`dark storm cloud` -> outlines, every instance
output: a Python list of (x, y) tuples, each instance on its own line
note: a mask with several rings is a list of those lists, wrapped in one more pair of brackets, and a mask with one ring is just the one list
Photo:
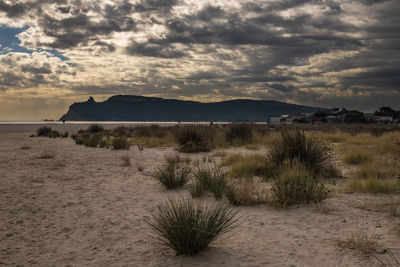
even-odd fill
[(134, 8), (135, 12), (153, 12), (162, 13), (166, 14), (170, 12), (173, 7), (178, 4), (179, 0), (143, 0), (136, 4), (135, 4)]
[(12, 4), (8, 4), (6, 3), (2, 0), (0, 0), (0, 11), (2, 11), (6, 13), (8, 17), (13, 18), (13, 17), (17, 17), (23, 14), (25, 14), (24, 13), (26, 9), (25, 5), (24, 5), (20, 3)]
[(19, 2), (14, 4), (12, 0), (11, 3), (13, 4), (9, 4), (4, 1), (5, 0), (0, 0), (0, 12), (5, 12), (7, 16), (11, 18), (15, 18), (20, 17), (31, 11), (34, 11), (40, 14), (42, 11), (41, 7), (44, 5), (53, 3), (60, 4), (64, 4), (68, 1), (66, 0), (40, 0), (25, 2)]
[[(222, 2), (218, 5), (212, 1), (200, 4), (201, 8), (185, 6), (187, 2), (178, 0), (162, 0), (114, 1), (114, 5), (105, 4), (100, 1), (54, 1), (48, 0), (25, 2), (13, 4), (0, 0), (0, 16), (3, 12), (8, 18), (36, 17), (36, 23), (42, 34), (50, 39), (39, 39), (36, 45), (66, 51), (77, 49), (83, 51), (122, 54), (128, 59), (132, 57), (155, 63), (139, 77), (127, 77), (116, 79), (121, 83), (104, 86), (88, 86), (93, 93), (97, 88), (103, 93), (128, 92), (150, 94), (185, 96), (216, 94), (235, 97), (268, 97), (305, 103), (307, 97), (329, 107), (331, 102), (337, 104), (339, 100), (349, 104), (356, 100), (350, 93), (355, 92), (366, 98), (361, 103), (370, 103), (368, 96), (386, 95), (380, 99), (388, 99), (387, 92), (400, 91), (400, 51), (400, 6), (397, 0), (288, 0), (239, 2)], [(23, 69), (38, 83), (43, 82), (51, 70), (41, 66)], [(123, 43), (112, 39), (115, 33), (127, 33)], [(332, 97), (334, 90), (348, 93), (348, 103), (344, 100), (346, 96)], [(170, 68), (176, 68), (177, 77), (167, 76)], [(3, 80), (11, 85), (12, 77), (8, 73)], [(50, 13), (47, 3), (58, 3)], [(76, 91), (84, 90), (83, 85), (71, 88)], [(24, 43), (34, 45), (27, 37)]]
[(162, 44), (158, 44), (154, 43), (155, 44), (147, 43), (138, 43), (133, 41), (126, 49), (127, 53), (131, 55), (148, 57), (169, 58), (178, 58), (182, 57), (186, 55), (184, 51), (168, 46)]
[[(50, 37), (54, 37), (55, 41), (51, 43), (43, 43), (43, 44), (55, 49), (59, 48), (64, 49), (74, 47), (80, 44), (85, 44), (90, 40), (97, 40), (100, 35), (109, 35), (114, 32), (132, 31), (135, 30), (135, 22), (129, 17), (124, 16), (127, 10), (115, 9), (111, 11), (106, 7), (106, 16), (98, 22), (93, 22), (87, 14), (83, 13), (79, 13), (71, 17), (63, 19), (55, 19), (47, 15), (43, 16), (39, 21), (40, 25), (44, 30), (45, 34)], [(109, 47), (110, 52), (116, 50), (111, 47)]]
[(391, 0), (359, 0), (362, 4), (367, 5), (372, 5), (381, 3), (386, 2)]
[(17, 74), (13, 72), (9, 71), (10, 72), (0, 72), (0, 91), (4, 91), (10, 88), (11, 87), (18, 87), (22, 85), (21, 80), (22, 82), (23, 78)]
[(52, 67), (48, 64), (44, 64), (43, 66), (39, 67), (37, 67), (29, 65), (24, 65), (21, 67), (21, 71), (24, 72), (33, 73), (31, 74), (39, 75), (44, 74), (48, 74), (52, 73), (51, 68)]
[(274, 88), (276, 90), (283, 92), (290, 92), (295, 90), (296, 89), (295, 87), (290, 85), (288, 86), (286, 86), (282, 84), (274, 83), (275, 84), (271, 84), (270, 87)]

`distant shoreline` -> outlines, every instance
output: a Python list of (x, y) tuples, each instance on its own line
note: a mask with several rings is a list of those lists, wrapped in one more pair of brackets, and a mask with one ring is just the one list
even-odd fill
[[(180, 122), (176, 121), (169, 121), (171, 122), (165, 121), (66, 121), (65, 123), (61, 121), (0, 121), (0, 125), (15, 124), (17, 125), (22, 124), (20, 125), (33, 124), (37, 125), (46, 124), (56, 124), (54, 125), (62, 124), (60, 125), (67, 124), (133, 124), (137, 125), (144, 124), (148, 125), (155, 124), (208, 124), (211, 122), (209, 121), (196, 121), (190, 122), (184, 121)], [(215, 124), (225, 124), (234, 123), (232, 122), (221, 122), (217, 121), (219, 122), (212, 122)], [(264, 122), (248, 122), (251, 123), (267, 123), (266, 121)]]

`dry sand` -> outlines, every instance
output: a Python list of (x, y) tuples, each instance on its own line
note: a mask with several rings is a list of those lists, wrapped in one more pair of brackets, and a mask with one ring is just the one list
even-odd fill
[[(146, 148), (140, 152), (135, 146), (128, 151), (115, 151), (75, 145), (72, 139), (28, 138), (39, 125), (0, 125), (0, 265), (15, 266), (164, 266), (366, 266), (379, 266), (375, 257), (366, 257), (356, 251), (336, 248), (336, 239), (346, 236), (358, 226), (378, 235), (380, 247), (390, 250), (400, 260), (400, 240), (391, 232), (393, 224), (388, 213), (367, 208), (370, 204), (383, 202), (399, 196), (374, 196), (366, 194), (347, 194), (336, 192), (319, 207), (315, 205), (297, 207), (281, 210), (263, 205), (251, 207), (238, 207), (243, 217), (242, 223), (227, 237), (215, 244), (208, 250), (194, 257), (176, 256), (173, 251), (160, 245), (150, 237), (150, 230), (145, 221), (154, 206), (160, 201), (172, 197), (189, 196), (187, 188), (170, 191), (165, 190), (151, 176), (152, 171), (163, 163), (165, 155), (175, 153), (174, 148)], [(132, 167), (121, 167), (122, 161), (120, 157), (127, 154), (131, 157)], [(78, 125), (59, 125), (52, 127), (60, 129), (84, 128)], [(390, 257), (385, 254), (377, 256), (386, 261)], [(139, 165), (143, 167), (143, 171), (138, 170)], [(46, 155), (50, 158), (39, 158)]]

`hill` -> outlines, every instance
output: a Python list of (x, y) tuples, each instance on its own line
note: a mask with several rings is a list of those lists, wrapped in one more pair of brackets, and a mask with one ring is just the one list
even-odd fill
[(157, 122), (166, 121), (224, 121), (228, 122), (235, 121), (266, 121), (268, 116), (280, 114), (293, 114), (301, 112), (308, 113), (313, 113), (320, 110), (325, 110), (324, 108), (310, 107), (268, 100), (259, 100), (241, 99), (217, 102), (206, 103), (180, 100), (128, 95), (115, 95), (103, 102), (96, 102), (91, 96), (87, 102), (74, 103), (70, 107), (67, 113), (60, 118), (60, 120), (73, 121), (153, 121)]

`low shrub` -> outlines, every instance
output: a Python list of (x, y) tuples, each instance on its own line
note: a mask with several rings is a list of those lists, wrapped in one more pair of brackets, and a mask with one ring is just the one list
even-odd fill
[(324, 185), (312, 176), (309, 172), (304, 169), (300, 167), (293, 167), (282, 171), (278, 177), (273, 181), (271, 189), (271, 195), (272, 199), (277, 206), (289, 206), (294, 204), (307, 203), (313, 202), (317, 203), (323, 200), (327, 197), (327, 191)]
[(113, 129), (111, 134), (116, 137), (123, 137), (123, 136), (127, 137), (131, 137), (132, 135), (133, 130), (132, 128), (128, 128), (123, 126), (119, 126)]
[(94, 124), (90, 125), (88, 129), (86, 130), (90, 133), (98, 133), (104, 130), (104, 127), (101, 125), (97, 124)]
[(82, 144), (87, 147), (92, 147), (97, 148), (102, 140), (102, 136), (99, 134), (96, 134), (92, 135), (86, 135), (82, 136), (83, 140), (82, 139)]
[(73, 139), (77, 145), (83, 145), (83, 141), (85, 139), (81, 136), (76, 135), (76, 137), (74, 134)]
[(111, 143), (114, 150), (119, 150), (124, 149), (129, 150), (130, 144), (129, 139), (123, 136), (124, 137), (115, 137), (112, 139), (112, 143)]
[(209, 127), (203, 126), (196, 126), (190, 125), (192, 126), (185, 126), (178, 128), (175, 132), (175, 138), (179, 146), (178, 149), (180, 152), (193, 153), (202, 152), (206, 152), (210, 151), (213, 147), (212, 143), (214, 134), (213, 130), (210, 125)]
[(191, 169), (187, 166), (189, 165), (182, 165), (178, 164), (175, 162), (171, 162), (166, 165), (166, 166), (159, 168), (154, 172), (153, 177), (161, 183), (168, 189), (172, 189), (184, 186), (191, 178)]
[(228, 142), (232, 143), (234, 140), (238, 140), (243, 143), (247, 143), (248, 141), (249, 143), (252, 138), (253, 134), (253, 129), (252, 124), (246, 123), (235, 123), (229, 125), (225, 133), (225, 138)]
[(205, 165), (199, 165), (193, 174), (194, 176), (194, 183), (191, 184), (191, 193), (192, 197), (199, 197), (206, 192), (210, 192), (214, 194), (215, 198), (219, 199), (223, 196), (226, 188), (227, 180), (227, 174), (219, 166), (215, 165), (211, 166)]
[(195, 203), (191, 200), (175, 200), (171, 199), (158, 205), (147, 222), (150, 226), (155, 234), (157, 239), (163, 244), (175, 250), (177, 254), (193, 255), (207, 248), (216, 241), (218, 237), (232, 230), (238, 220), (237, 213), (225, 203), (217, 202), (209, 206), (202, 203)]
[(277, 166), (281, 166), (286, 162), (299, 162), (304, 165), (306, 169), (311, 170), (314, 175), (319, 175), (323, 174), (326, 168), (332, 168), (334, 158), (332, 153), (332, 149), (329, 145), (324, 143), (312, 136), (310, 137), (305, 134), (305, 132), (297, 128), (287, 128), (289, 129), (284, 129), (280, 132), (280, 136), (276, 139), (271, 148), (269, 155), (271, 162)]
[(36, 131), (36, 135), (39, 136), (44, 136), (48, 137), (50, 134), (52, 130), (52, 128), (50, 127), (45, 126), (38, 128)]
[(62, 135), (56, 130), (52, 130), (52, 128), (50, 127), (45, 126), (38, 128), (36, 131), (36, 136), (40, 137), (44, 137), (55, 138), (62, 137)]

